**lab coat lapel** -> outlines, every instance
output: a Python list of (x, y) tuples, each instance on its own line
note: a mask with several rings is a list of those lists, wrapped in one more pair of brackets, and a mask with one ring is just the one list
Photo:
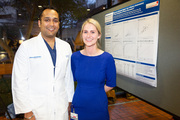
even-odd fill
[[(56, 69), (57, 67), (60, 68), (59, 71), (60, 70), (62, 69), (59, 67), (61, 67), (62, 61), (61, 63), (62, 57), (62, 50), (60, 49), (62, 49), (60, 45), (59, 46), (59, 42), (58, 39), (54, 39), (56, 40)], [(56, 72), (57, 72), (57, 71), (56, 70)]]
[(41, 53), (44, 57), (44, 61), (46, 62), (46, 65), (52, 65), (50, 66), (54, 67), (50, 53), (45, 43), (43, 37), (42, 39), (41, 32), (38, 36), (39, 43), (41, 47)]
[(59, 73), (57, 74), (59, 75), (55, 74), (56, 78), (58, 76), (62, 76), (60, 77), (64, 76), (64, 71), (65, 73), (66, 69), (65, 65), (67, 61), (67, 57), (65, 57), (67, 53), (65, 52), (66, 50), (61, 42), (61, 40), (60, 39), (56, 39), (56, 73)]

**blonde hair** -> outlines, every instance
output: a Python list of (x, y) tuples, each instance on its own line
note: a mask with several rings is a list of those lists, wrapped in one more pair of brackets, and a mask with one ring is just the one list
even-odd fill
[[(88, 18), (83, 24), (81, 28), (81, 33), (80, 31), (81, 35), (81, 39), (82, 37), (83, 29), (86, 24), (88, 23), (93, 24), (96, 28), (100, 36), (101, 35), (102, 35), (101, 31), (101, 27), (98, 21), (92, 18)], [(97, 41), (97, 47), (100, 48), (101, 48), (100, 43), (100, 37)], [(82, 38), (82, 40), (83, 40), (83, 39)]]

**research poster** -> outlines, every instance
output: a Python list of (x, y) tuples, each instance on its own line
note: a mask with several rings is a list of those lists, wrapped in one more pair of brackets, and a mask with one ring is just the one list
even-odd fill
[(115, 60), (116, 67), (117, 71), (117, 73), (131, 78), (150, 85), (156, 87), (157, 87), (157, 76), (156, 67), (157, 57), (158, 43), (159, 21), (159, 7), (160, 1), (158, 0), (145, 0), (141, 2), (140, 2), (116, 11), (114, 11), (105, 15), (105, 51), (106, 51), (112, 54)]

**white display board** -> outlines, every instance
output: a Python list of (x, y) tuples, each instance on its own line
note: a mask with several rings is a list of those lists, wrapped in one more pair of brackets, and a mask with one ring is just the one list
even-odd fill
[(143, 82), (152, 86), (157, 87), (157, 75), (156, 68), (158, 41), (159, 16), (159, 4), (160, 4), (159, 0), (145, 0), (143, 1), (119, 10), (109, 13), (105, 15), (105, 51), (106, 51), (112, 54), (115, 60), (116, 65), (117, 73), (134, 79)]

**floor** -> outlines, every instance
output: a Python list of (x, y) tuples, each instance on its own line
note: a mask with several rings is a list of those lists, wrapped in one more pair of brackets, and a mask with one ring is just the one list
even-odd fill
[[(173, 120), (171, 115), (168, 114), (151, 105), (146, 103), (143, 101), (136, 98), (130, 99), (125, 98), (127, 97), (118, 97), (113, 105), (111, 102), (109, 105), (109, 111), (111, 120)], [(5, 116), (0, 116), (0, 120), (9, 120), (4, 117)], [(23, 120), (19, 118), (15, 119), (13, 120)]]
[(170, 115), (159, 109), (143, 101), (136, 98), (130, 99), (125, 98), (127, 97), (122, 97), (117, 99), (115, 103), (116, 104), (109, 104), (109, 111), (111, 120), (173, 120), (171, 115)]

